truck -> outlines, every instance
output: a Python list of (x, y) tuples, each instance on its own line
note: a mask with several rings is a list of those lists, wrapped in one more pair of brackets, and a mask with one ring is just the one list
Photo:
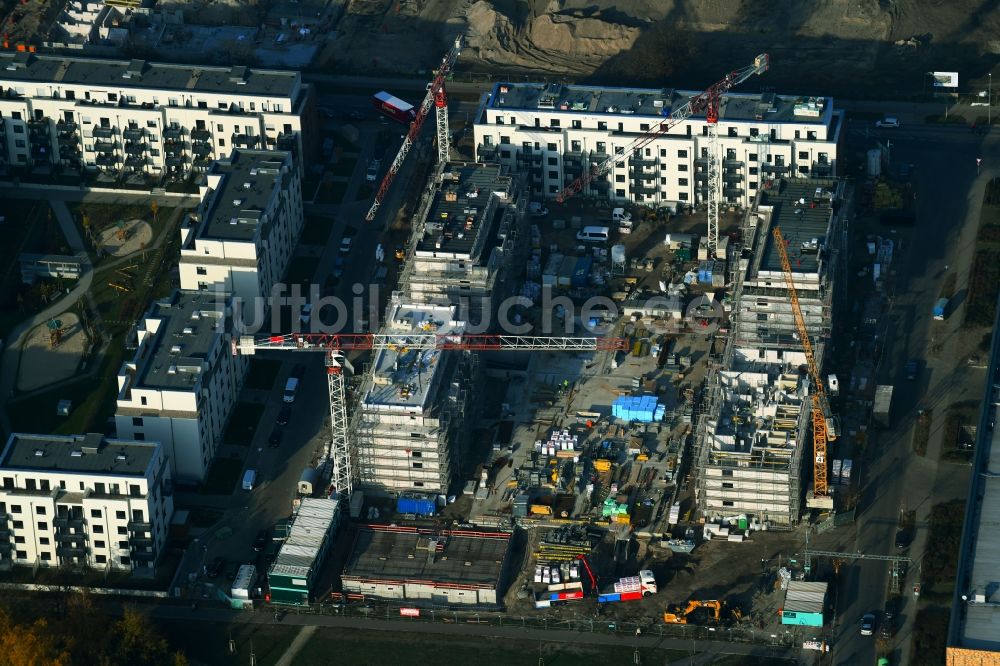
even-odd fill
[(949, 300), (950, 299), (942, 297), (937, 300), (933, 309), (933, 319), (939, 321), (944, 320), (946, 317)]
[(414, 106), (396, 97), (385, 91), (381, 91), (373, 95), (372, 102), (376, 110), (388, 117), (399, 122), (407, 125), (415, 119), (416, 115), (416, 111)]
[(879, 427), (884, 428), (889, 428), (891, 424), (891, 419), (890, 414), (893, 389), (893, 385), (878, 385), (876, 388), (872, 415), (874, 424)]
[(579, 580), (565, 583), (549, 585), (547, 591), (536, 593), (535, 600), (535, 607), (539, 609), (549, 608), (554, 604), (574, 600), (579, 600), (584, 598), (584, 593), (582, 584)]
[(649, 570), (642, 570), (635, 576), (622, 578), (609, 589), (599, 594), (597, 599), (598, 603), (610, 603), (636, 600), (657, 593), (657, 586), (653, 572)]

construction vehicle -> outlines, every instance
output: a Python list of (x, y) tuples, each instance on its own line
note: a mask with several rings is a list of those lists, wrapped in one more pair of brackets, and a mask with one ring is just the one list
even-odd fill
[(620, 338), (579, 337), (545, 337), (455, 333), (441, 334), (420, 332), (412, 333), (306, 334), (302, 333), (282, 334), (257, 337), (242, 336), (232, 341), (232, 354), (254, 355), (257, 351), (276, 350), (324, 353), (326, 359), (331, 431), (331, 440), (328, 452), (332, 468), (331, 484), (342, 500), (351, 496), (355, 474), (353, 468), (354, 454), (348, 427), (346, 390), (344, 372), (355, 372), (346, 355), (350, 351), (396, 350), (477, 351), (545, 351), (551, 352), (624, 351), (627, 340)]
[(675, 607), (669, 611), (664, 612), (663, 618), (665, 623), (670, 624), (688, 624), (688, 616), (697, 610), (704, 608), (712, 610), (712, 619), (714, 624), (718, 624), (721, 619), (723, 606), (723, 602), (716, 600), (707, 600), (703, 601), (695, 600), (690, 600), (684, 608), (679, 607)]
[(694, 115), (704, 113), (706, 117), (709, 143), (707, 172), (708, 242), (710, 256), (715, 256), (718, 239), (718, 210), (721, 193), (717, 125), (721, 96), (754, 75), (763, 74), (769, 67), (769, 54), (759, 54), (751, 65), (731, 72), (704, 91), (694, 96), (686, 103), (674, 109), (662, 122), (621, 149), (616, 149), (613, 155), (598, 163), (563, 189), (555, 198), (561, 203), (571, 196), (581, 191), (592, 181), (608, 173), (614, 166), (622, 163), (665, 134), (672, 128)]
[(585, 555), (583, 554), (577, 554), (575, 558), (581, 562), (586, 573), (590, 584), (591, 593), (596, 593), (598, 588), (597, 578), (593, 572)]
[(837, 435), (822, 379), (815, 358), (807, 327), (800, 306), (784, 238), (779, 227), (775, 227), (772, 233), (775, 245), (778, 250), (795, 320), (796, 327), (806, 358), (809, 372), (813, 385), (811, 396), (812, 407), (814, 480), (813, 489), (813, 498), (824, 501), (830, 497), (827, 473), (827, 443), (836, 439)]
[(450, 147), (450, 133), (448, 125), (448, 112), (445, 82), (462, 49), (462, 36), (455, 39), (452, 47), (442, 59), (434, 79), (427, 87), (426, 95), (417, 109), (403, 142), (381, 182), (365, 219), (369, 223), (374, 221), (376, 214), (394, 179), (403, 164), (418, 136), (432, 105), (436, 108), (438, 157), (440, 163), (447, 161)]

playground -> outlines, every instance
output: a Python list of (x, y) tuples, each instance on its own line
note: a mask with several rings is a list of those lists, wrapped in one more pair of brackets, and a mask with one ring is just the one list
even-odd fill
[(18, 369), (18, 378), (17, 389), (22, 392), (31, 391), (72, 377), (76, 374), (88, 344), (88, 338), (81, 326), (76, 314), (66, 312), (53, 319), (34, 327), (29, 333), (24, 343)]
[(122, 257), (130, 255), (145, 249), (149, 246), (153, 238), (153, 232), (150, 224), (140, 219), (132, 219), (127, 221), (121, 220), (114, 224), (110, 225), (101, 232), (98, 241), (98, 245), (105, 254), (114, 257)]

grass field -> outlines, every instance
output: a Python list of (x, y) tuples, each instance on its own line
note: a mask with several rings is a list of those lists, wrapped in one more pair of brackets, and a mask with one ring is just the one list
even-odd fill
[(240, 476), (243, 466), (243, 458), (221, 458), (217, 457), (211, 465), (201, 490), (201, 494), (210, 494), (227, 495), (232, 493)]
[(333, 217), (327, 216), (309, 215), (306, 220), (300, 239), (300, 243), (307, 245), (325, 245), (329, 239), (333, 227), (336, 221)]
[(235, 406), (223, 436), (223, 444), (232, 445), (249, 446), (258, 426), (262, 410), (260, 404), (245, 402), (238, 402)]
[[(296, 634), (296, 630), (289, 627), (264, 625), (232, 624), (198, 624), (196, 628), (189, 623), (173, 621), (160, 621), (155, 624), (173, 648), (181, 650), (187, 657), (191, 666), (207, 665), (214, 666), (242, 666), (253, 663), (257, 666), (272, 666), (286, 650)], [(233, 652), (228, 648), (231, 640), (234, 648)]]

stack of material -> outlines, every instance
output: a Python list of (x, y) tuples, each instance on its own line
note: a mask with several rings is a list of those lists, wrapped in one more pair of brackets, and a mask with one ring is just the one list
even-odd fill
[(606, 518), (615, 518), (620, 515), (625, 514), (627, 517), (628, 505), (624, 503), (617, 503), (613, 497), (608, 497), (604, 502), (602, 506), (602, 516)]
[(612, 413), (614, 417), (630, 422), (635, 421), (646, 423), (662, 421), (665, 413), (665, 406), (658, 402), (655, 396), (624, 396), (615, 400), (612, 406)]
[(830, 479), (830, 483), (836, 485), (849, 486), (851, 482), (852, 462), (851, 458), (843, 460), (837, 459), (833, 461)]
[(571, 457), (567, 454), (560, 454), (561, 451), (572, 452), (578, 450), (579, 439), (577, 435), (571, 435), (567, 429), (553, 431), (547, 441), (541, 440), (536, 440), (534, 447), (536, 451), (545, 455), (552, 456)]
[(529, 495), (526, 493), (522, 493), (514, 497), (513, 504), (513, 508), (512, 512), (514, 517), (525, 517), (528, 515)]

